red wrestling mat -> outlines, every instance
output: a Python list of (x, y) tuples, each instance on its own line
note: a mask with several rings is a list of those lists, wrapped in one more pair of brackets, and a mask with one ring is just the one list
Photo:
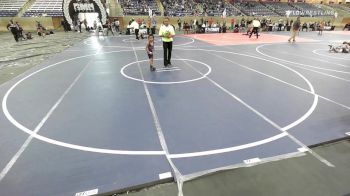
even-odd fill
[[(250, 38), (246, 35), (242, 35), (242, 33), (223, 33), (219, 34), (196, 34), (184, 35), (201, 41), (202, 41), (215, 45), (233, 45), (254, 44), (275, 43), (287, 42), (289, 38), (289, 36), (282, 35), (264, 34), (260, 34), (259, 38), (257, 39), (254, 35)], [(297, 36), (296, 41), (299, 42), (312, 42), (317, 41), (311, 39), (301, 38)]]

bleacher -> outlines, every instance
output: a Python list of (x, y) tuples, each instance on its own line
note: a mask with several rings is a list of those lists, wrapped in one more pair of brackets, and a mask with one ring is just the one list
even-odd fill
[(216, 0), (197, 0), (197, 2), (201, 4), (204, 9), (202, 10), (209, 16), (222, 16), (223, 12), (225, 9), (226, 7), (226, 15), (229, 16), (235, 15), (233, 16), (241, 15), (241, 12), (237, 11), (237, 9), (235, 9), (233, 5), (224, 1)]
[(234, 5), (245, 14), (249, 16), (279, 16), (279, 14), (269, 9), (269, 8), (258, 2), (246, 2), (242, 3), (235, 3)]
[(13, 17), (17, 15), (19, 10), (25, 4), (27, 0), (0, 0), (0, 17)]
[(350, 7), (345, 5), (334, 4), (330, 4), (329, 6), (335, 8), (345, 11), (350, 13)]
[(212, 0), (197, 0), (197, 2), (201, 4), (203, 8), (203, 11), (209, 16), (216, 16), (221, 15), (223, 11), (225, 6), (224, 2), (223, 2), (219, 0), (214, 1)]
[(202, 14), (200, 10), (198, 8), (198, 3), (192, 0), (185, 1), (181, 0), (162, 0), (162, 4), (164, 8), (165, 12), (166, 15), (171, 16), (188, 16), (198, 14), (198, 15)]
[(155, 0), (120, 0), (119, 2), (124, 11), (124, 15), (148, 15), (149, 13), (149, 7), (152, 11), (153, 16), (154, 14), (159, 16), (160, 14), (160, 13), (159, 9)]
[(236, 9), (235, 8), (232, 4), (228, 3), (225, 4), (227, 15), (228, 16), (240, 16), (244, 14)]
[(263, 3), (266, 7), (272, 10), (282, 16), (285, 16), (287, 12), (288, 11), (292, 11), (290, 15), (291, 16), (295, 16), (296, 14), (295, 10), (296, 11), (298, 11), (298, 9), (292, 6), (288, 3), (272, 2), (267, 2)]
[(63, 0), (36, 0), (34, 4), (25, 12), (23, 16), (25, 17), (40, 16), (63, 16), (62, 5)]
[(313, 16), (311, 17), (318, 16), (329, 16), (332, 14), (329, 14), (319, 6), (311, 4), (305, 3), (293, 3), (292, 6), (296, 8), (300, 11), (302, 16)]

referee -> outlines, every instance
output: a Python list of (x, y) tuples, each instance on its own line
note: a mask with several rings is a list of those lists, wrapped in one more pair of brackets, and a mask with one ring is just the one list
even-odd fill
[(163, 46), (164, 56), (164, 66), (166, 67), (171, 66), (171, 57), (173, 42), (173, 38), (175, 35), (175, 31), (173, 26), (171, 25), (169, 25), (169, 19), (170, 18), (166, 17), (163, 22), (163, 26), (162, 24), (159, 31), (159, 36), (162, 37)]
[(259, 29), (261, 26), (261, 25), (260, 21), (256, 18), (254, 18), (253, 22), (252, 20), (253, 29), (250, 33), (249, 38), (251, 38), (252, 34), (255, 33), (257, 38), (258, 38), (259, 34), (258, 35)]

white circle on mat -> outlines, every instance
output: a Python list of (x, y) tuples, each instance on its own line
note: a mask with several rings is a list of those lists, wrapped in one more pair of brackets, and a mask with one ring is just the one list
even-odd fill
[[(193, 79), (177, 81), (163, 82), (151, 81), (143, 80), (138, 78), (132, 77), (126, 74), (125, 71), (127, 68), (133, 65), (137, 65), (138, 63), (147, 62), (149, 61), (147, 60), (136, 61), (123, 66), (120, 72), (123, 76), (129, 79), (150, 84), (179, 84), (192, 82), (200, 80), (204, 78), (210, 74), (212, 70), (210, 66), (202, 62), (194, 60), (188, 59), (172, 59), (172, 61), (188, 61), (203, 65), (204, 66), (209, 70), (206, 73), (199, 77)], [(164, 60), (162, 59), (154, 59), (155, 61), (158, 60)]]
[[(60, 64), (78, 59), (94, 56), (99, 54), (92, 54), (71, 58), (47, 66), (29, 74), (18, 81), (13, 85), (10, 88), (6, 93), (2, 101), (2, 107), (5, 117), (16, 127), (22, 131), (28, 134), (32, 137), (44, 142), (55, 145), (72, 149), (88, 152), (107, 154), (130, 155), (140, 155), (151, 156), (158, 155), (165, 156), (167, 152), (160, 150), (162, 151), (144, 151), (126, 150), (106, 149), (87, 146), (83, 146), (75, 144), (67, 143), (43, 136), (37, 133), (23, 125), (19, 122), (13, 117), (8, 109), (7, 105), (7, 101), (12, 91), (21, 83), (27, 79), (42, 71), (53, 67)], [(168, 156), (173, 159), (176, 158), (189, 157), (204, 156), (236, 151), (258, 146), (274, 141), (287, 136), (286, 132), (272, 136), (268, 137), (262, 140), (256, 141), (241, 145), (206, 151), (198, 152), (193, 152), (178, 154), (169, 154)], [(201, 49), (183, 49), (181, 50), (196, 51), (202, 51), (211, 52), (232, 54), (236, 55), (249, 57), (262, 60), (266, 62), (270, 62), (274, 64), (279, 65), (295, 73), (301, 77), (308, 85), (312, 93), (315, 93), (312, 85), (305, 77), (295, 70), (280, 63), (275, 62), (264, 58), (253, 56), (246, 54), (237, 53), (228, 51), (209, 50)], [(304, 114), (298, 119), (283, 127), (282, 126), (282, 130), (286, 131), (294, 127), (302, 122), (308, 118), (316, 108), (318, 101), (318, 97), (316, 94), (314, 97), (314, 101), (312, 105), (305, 114)], [(123, 52), (134, 52), (134, 50), (123, 50), (119, 51), (114, 51), (99, 53), (100, 54), (107, 54)]]

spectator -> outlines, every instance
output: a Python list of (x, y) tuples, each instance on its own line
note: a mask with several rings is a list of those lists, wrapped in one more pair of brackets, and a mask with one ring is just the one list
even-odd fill
[(231, 29), (235, 28), (234, 27), (235, 19), (232, 17), (230, 21), (231, 25)]
[(97, 24), (96, 19), (93, 23), (93, 27), (96, 31), (97, 29)]
[(181, 25), (182, 23), (181, 18), (178, 18), (177, 22), (178, 24), (178, 28), (180, 32), (181, 29)]
[(33, 39), (32, 34), (29, 32), (27, 32), (26, 35), (26, 39)]
[(213, 23), (213, 19), (211, 18), (209, 18), (208, 23), (208, 27), (211, 28)]
[(7, 26), (7, 28), (13, 35), (16, 42), (20, 41), (18, 39), (18, 31), (17, 27), (14, 23), (13, 20), (10, 20)]
[(139, 25), (140, 27), (142, 25), (142, 21), (141, 18), (137, 18), (136, 21)]
[(83, 22), (79, 20), (78, 21), (77, 20), (78, 24), (79, 33), (82, 33), (82, 26)]
[(120, 23), (118, 19), (115, 19), (114, 22), (114, 27), (116, 32), (120, 32), (120, 28), (119, 30), (120, 26)]
[(154, 16), (152, 19), (152, 30), (151, 28), (152, 32), (152, 35), (156, 33), (157, 22)]
[(319, 24), (318, 31), (319, 29), (318, 35), (322, 35), (324, 27), (324, 21), (320, 22)]
[(282, 31), (283, 21), (283, 19), (279, 19), (278, 24), (278, 31)]
[(305, 28), (307, 33), (308, 30), (308, 26), (306, 22), (304, 22), (302, 26), (302, 30), (303, 32)]
[(150, 17), (147, 21), (147, 34), (150, 35), (151, 33), (151, 28), (152, 24), (151, 19)]
[(114, 33), (112, 29), (112, 24), (109, 20), (107, 23), (107, 37), (109, 33), (109, 31), (110, 31), (114, 37)]
[(89, 31), (87, 21), (88, 20), (84, 19), (83, 22), (85, 29), (87, 32)]
[(65, 21), (63, 18), (61, 21), (61, 26), (64, 30), (66, 33), (68, 31), (66, 27)]

